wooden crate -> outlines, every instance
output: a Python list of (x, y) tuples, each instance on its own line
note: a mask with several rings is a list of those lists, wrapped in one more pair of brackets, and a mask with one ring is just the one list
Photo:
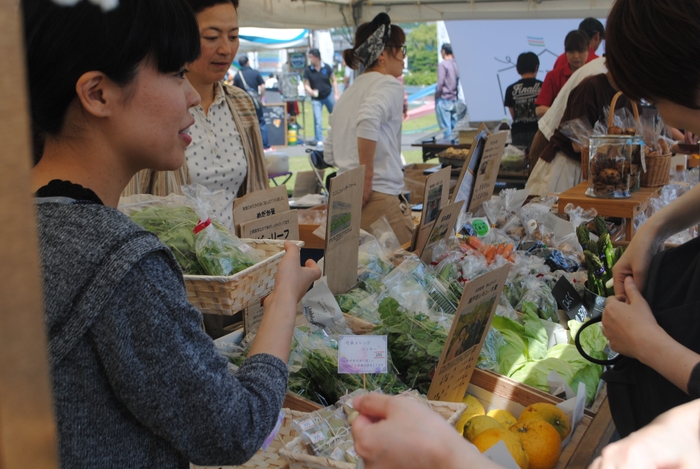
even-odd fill
[[(588, 467), (589, 463), (597, 456), (610, 439), (614, 430), (606, 394), (603, 389), (592, 407), (585, 410), (583, 418), (574, 431), (568, 444), (563, 450), (558, 464), (555, 469), (575, 469)], [(547, 402), (555, 405), (561, 403), (562, 399), (529, 386), (492, 372), (475, 369), (467, 392), (472, 394), (483, 403), (485, 408), (507, 408), (517, 417), (524, 407), (537, 402)], [(307, 412), (320, 409), (320, 405), (288, 392), (283, 406), (296, 410)]]

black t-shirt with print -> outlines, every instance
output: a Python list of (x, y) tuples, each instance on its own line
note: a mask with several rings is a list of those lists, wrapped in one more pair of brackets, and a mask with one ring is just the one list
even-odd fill
[(304, 79), (309, 81), (310, 87), (319, 91), (319, 96), (311, 99), (322, 100), (326, 98), (330, 95), (332, 88), (332, 81), (333, 69), (328, 65), (324, 63), (319, 71), (313, 65), (309, 65), (305, 70), (304, 75)]
[(542, 81), (534, 78), (522, 79), (508, 87), (505, 94), (505, 106), (515, 109), (512, 127), (512, 134), (536, 132), (538, 128), (535, 103), (542, 85)]

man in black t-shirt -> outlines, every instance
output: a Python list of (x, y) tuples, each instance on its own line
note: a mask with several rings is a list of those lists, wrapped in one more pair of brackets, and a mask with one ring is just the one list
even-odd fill
[(238, 87), (248, 92), (253, 100), (256, 94), (260, 100), (256, 105), (256, 111), (260, 127), (264, 149), (269, 149), (268, 135), (264, 115), (264, 110), (262, 106), (262, 101), (265, 91), (265, 83), (259, 71), (252, 69), (249, 65), (249, 60), (247, 56), (243, 56), (239, 58), (240, 70), (234, 76), (233, 85)]
[(513, 121), (511, 129), (512, 145), (529, 148), (538, 129), (535, 103), (543, 82), (535, 78), (539, 68), (539, 58), (532, 52), (527, 52), (519, 55), (516, 66), (516, 70), (522, 79), (506, 88), (504, 105), (509, 108)]
[(329, 113), (332, 113), (335, 102), (339, 97), (337, 82), (332, 68), (321, 60), (319, 50), (314, 48), (309, 51), (309, 57), (311, 64), (305, 69), (304, 76), (304, 85), (307, 94), (312, 97), (312, 105), (313, 109), (316, 145), (322, 145), (323, 140), (322, 125), (322, 109), (324, 104)]

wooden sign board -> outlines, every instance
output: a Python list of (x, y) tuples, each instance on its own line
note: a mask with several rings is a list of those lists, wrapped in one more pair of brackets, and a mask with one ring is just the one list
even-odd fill
[(413, 246), (413, 251), (418, 252), (422, 252), (429, 235), (442, 207), (448, 203), (451, 166), (448, 166), (430, 175), (426, 180), (423, 201), (423, 208), (421, 214), (421, 221), (414, 233)]
[(504, 151), (507, 136), (508, 132), (503, 131), (490, 135), (486, 140), (475, 178), (474, 186), (468, 207), (468, 211), (473, 212), (477, 210), (484, 202), (491, 199), (498, 175), (499, 168)]
[(443, 240), (449, 237), (453, 230), (458, 219), (462, 206), (462, 202), (458, 202), (446, 206), (441, 209), (437, 219), (432, 224), (432, 228), (423, 249), (421, 253), (415, 253), (427, 264), (432, 263), (432, 257), (433, 247)]
[(254, 192), (234, 200), (233, 213), (236, 232), (240, 237), (240, 226), (245, 223), (250, 221), (285, 212), (290, 210), (286, 187), (284, 186), (278, 186), (276, 187)]
[(363, 185), (365, 167), (361, 166), (346, 172), (331, 179), (328, 204), (325, 243), (324, 266), (325, 274), (328, 278), (328, 286), (334, 295), (346, 292), (357, 282), (357, 269), (359, 250), (359, 235), (361, 220)]
[(285, 212), (275, 214), (267, 217), (247, 222), (240, 225), (240, 238), (284, 240), (299, 240), (299, 232), (298, 215), (296, 211), (289, 210)]
[(444, 348), (428, 393), (428, 399), (452, 402), (461, 402), (464, 397), (495, 311), (510, 269), (509, 264), (475, 279), (466, 285)]
[(263, 115), (266, 125), (268, 136), (268, 143), (272, 146), (287, 146), (287, 135), (286, 104), (264, 104), (263, 109)]

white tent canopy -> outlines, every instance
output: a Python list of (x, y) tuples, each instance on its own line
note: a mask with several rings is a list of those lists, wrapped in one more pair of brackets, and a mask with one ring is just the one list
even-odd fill
[(387, 12), (395, 23), (430, 21), (439, 21), (477, 19), (528, 19), (606, 17), (614, 0), (245, 0), (240, 2), (239, 13), (242, 25), (275, 28), (292, 28), (325, 29), (335, 27), (351, 26), (369, 21), (379, 12)]

